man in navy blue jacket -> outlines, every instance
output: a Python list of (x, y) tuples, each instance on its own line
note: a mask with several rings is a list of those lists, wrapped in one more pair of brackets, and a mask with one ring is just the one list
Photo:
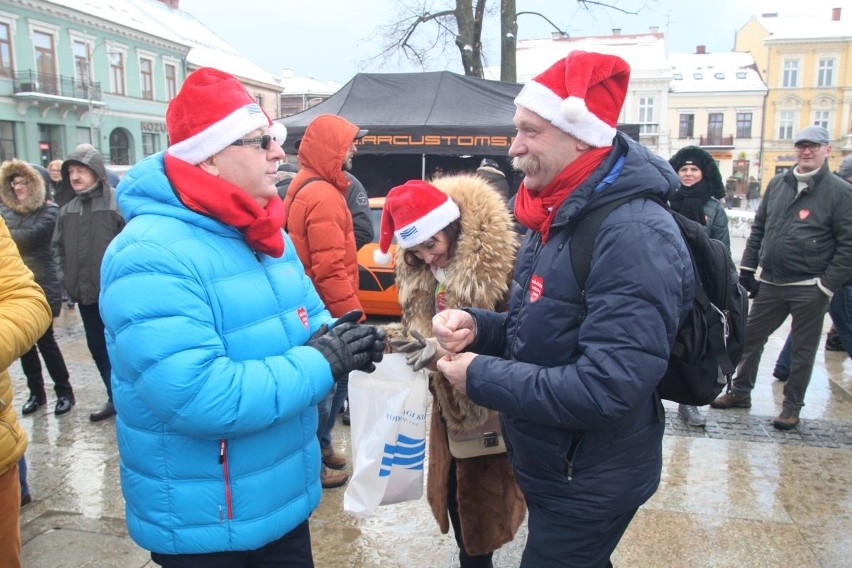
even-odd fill
[(508, 451), (529, 508), (529, 534), (521, 566), (527, 568), (542, 566), (608, 567), (610, 556), (639, 507), (655, 492), (661, 476), (664, 412), (654, 390), (665, 370), (677, 330), (692, 304), (695, 285), (689, 253), (672, 216), (658, 204), (641, 197), (619, 205), (603, 222), (597, 235), (584, 300), (573, 274), (570, 257), (570, 221), (606, 203), (646, 191), (663, 198), (679, 184), (669, 164), (614, 129), (626, 93), (630, 70), (626, 62), (615, 56), (575, 51), (524, 86), (515, 101), (517, 135), (510, 149), (514, 167), (526, 174), (514, 207), (517, 220), (529, 228), (517, 260), (508, 313), (497, 313), (473, 309), (441, 311), (432, 324), (441, 346), (454, 354), (442, 358), (437, 366), (453, 385), (478, 404), (499, 410)]

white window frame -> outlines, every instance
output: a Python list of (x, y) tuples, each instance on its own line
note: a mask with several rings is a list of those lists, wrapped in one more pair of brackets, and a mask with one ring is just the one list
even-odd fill
[[(178, 59), (162, 56), (163, 68), (163, 73), (164, 95), (166, 101), (171, 100), (178, 92), (180, 84), (180, 78), (178, 73), (180, 68)], [(167, 79), (166, 70), (167, 67), (172, 67), (174, 70), (174, 92), (169, 94), (168, 90), (169, 88)]]
[(812, 117), (811, 124), (824, 127), (827, 131), (831, 131), (832, 119), (832, 110), (816, 110), (812, 112)]
[[(157, 57), (155, 53), (141, 50), (137, 50), (137, 60), (140, 89), (140, 98), (147, 100), (156, 100), (156, 86), (157, 64)], [(146, 99), (144, 96), (142, 74), (142, 64), (143, 60), (150, 62), (151, 99)]]
[(792, 140), (793, 136), (793, 131), (798, 120), (798, 112), (794, 110), (783, 110), (778, 111), (777, 128), (777, 138), (780, 140)]
[(29, 35), (31, 43), (33, 62), (33, 69), (38, 72), (36, 65), (37, 59), (37, 55), (34, 37), (36, 32), (52, 36), (53, 54), (53, 65), (52, 74), (58, 82), (59, 72), (59, 58), (60, 46), (59, 41), (60, 27), (58, 26), (35, 20), (28, 20), (29, 31)]
[[(819, 88), (825, 88), (834, 87), (836, 83), (837, 69), (837, 57), (833, 55), (818, 55), (816, 59), (817, 64), (816, 69), (815, 85)], [(824, 73), (828, 75), (828, 81), (823, 83), (823, 75)], [(822, 63), (831, 63), (828, 67), (823, 67)]]
[[(781, 88), (798, 88), (799, 86), (801, 67), (801, 59), (797, 57), (793, 58), (782, 58), (781, 73)], [(792, 75), (792, 81), (788, 81), (788, 78)], [(788, 84), (789, 82), (793, 84)]]
[[(127, 88), (128, 59), (127, 61), (128, 46), (108, 41), (106, 47), (107, 64), (109, 76), (110, 93), (126, 97), (128, 93)], [(120, 91), (116, 88), (115, 79), (112, 68), (110, 57), (114, 53), (121, 54), (123, 63), (122, 72), (122, 77), (123, 83)]]
[[(94, 37), (78, 33), (79, 32), (69, 31), (69, 48), (73, 63), (74, 79), (82, 83), (94, 83), (94, 51), (96, 42)], [(81, 43), (86, 45), (88, 50), (88, 77), (80, 77), (77, 65), (77, 58), (74, 48), (76, 43)]]

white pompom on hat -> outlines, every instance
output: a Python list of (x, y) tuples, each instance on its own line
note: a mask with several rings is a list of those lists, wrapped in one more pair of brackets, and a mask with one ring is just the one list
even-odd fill
[[(170, 145), (167, 151), (173, 156), (194, 165), (216, 154), (251, 131), (272, 126), (272, 121), (239, 81), (232, 75), (210, 67), (203, 67), (188, 75), (179, 92), (169, 104), (166, 113), (166, 122)], [(282, 124), (270, 133), (280, 145), (286, 132)]]
[(385, 265), (390, 263), (389, 249), (394, 236), (396, 236), (398, 245), (403, 248), (410, 248), (426, 241), (460, 217), (460, 211), (456, 203), (446, 194), (427, 182), (420, 180), (411, 180), (402, 185), (392, 188), (387, 194), (382, 214), (380, 231), (379, 248), (374, 251), (374, 262)]
[(616, 56), (577, 50), (572, 52), (526, 84), (514, 101), (517, 106), (523, 107), (539, 115), (561, 130), (594, 147), (607, 147), (612, 145), (618, 119), (627, 91), (630, 75), (630, 67), (624, 60)]

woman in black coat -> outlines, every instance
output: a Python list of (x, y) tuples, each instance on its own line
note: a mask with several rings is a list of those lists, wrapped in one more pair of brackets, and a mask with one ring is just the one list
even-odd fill
[[(4, 162), (0, 168), (0, 211), (25, 263), (33, 273), (36, 281), (43, 289), (55, 317), (59, 315), (61, 307), (61, 290), (51, 243), (59, 209), (55, 204), (46, 202), (45, 183), (41, 175), (30, 165), (17, 159)], [(66, 413), (76, 404), (64, 358), (56, 342), (52, 324), (31, 349), (21, 357), (21, 363), (31, 394), (21, 410), (24, 415), (34, 412), (47, 402), (39, 351), (53, 381), (57, 400), (54, 411), (57, 416)]]

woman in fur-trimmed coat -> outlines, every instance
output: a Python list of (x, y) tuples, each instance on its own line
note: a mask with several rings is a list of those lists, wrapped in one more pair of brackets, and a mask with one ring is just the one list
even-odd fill
[[(470, 306), (494, 310), (505, 305), (517, 248), (517, 235), (502, 197), (483, 179), (468, 174), (435, 179), (431, 184), (416, 179), (389, 191), (383, 214), (380, 249), (386, 253), (394, 234), (399, 244), (394, 264), (400, 304), (403, 308), (402, 323), (406, 332), (418, 331), (425, 338), (432, 338), (432, 317), (442, 309)], [(442, 533), (447, 533), (451, 522), (461, 551), (459, 557), (463, 568), (491, 565), (492, 552), (513, 538), (526, 513), (526, 506), (506, 454), (460, 459), (453, 458), (448, 448), (447, 429), (468, 430), (487, 422), (494, 411), (476, 405), (453, 388), (434, 367), (434, 362), (442, 353), (436, 353), (431, 364), (430, 390), (434, 396), (430, 428), (427, 497)]]

